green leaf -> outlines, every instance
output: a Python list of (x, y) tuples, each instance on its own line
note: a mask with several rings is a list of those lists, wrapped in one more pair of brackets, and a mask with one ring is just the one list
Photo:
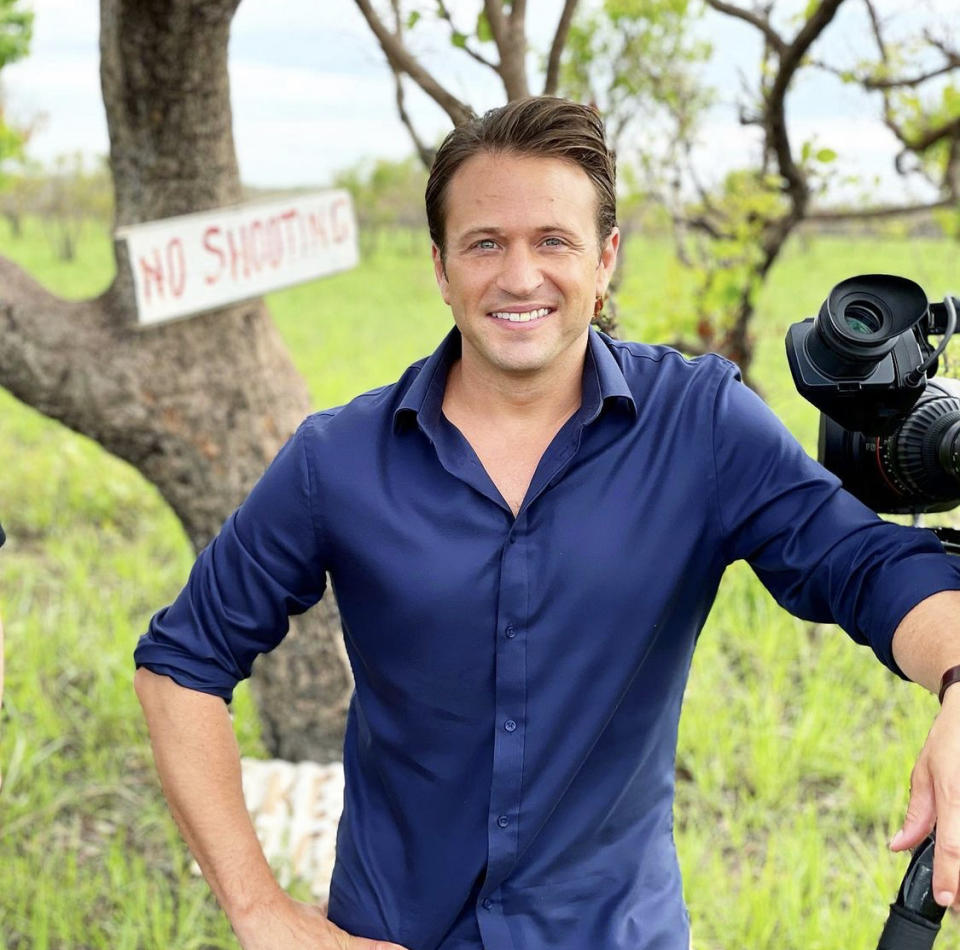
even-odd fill
[(467, 40), (467, 36), (459, 31), (454, 31), (451, 36), (451, 42), (453, 46), (462, 49), (466, 48)]
[(828, 163), (834, 161), (837, 157), (837, 153), (833, 150), (828, 148), (824, 148), (817, 151), (816, 158), (819, 162)]
[(805, 163), (808, 161), (811, 155), (812, 149), (811, 143), (809, 141), (805, 141), (802, 145), (801, 152), (801, 161)]
[(416, 10), (412, 10), (407, 19), (406, 26), (408, 30), (412, 29), (417, 23), (420, 20), (421, 16), (420, 12)]
[(481, 42), (490, 42), (494, 39), (491, 27), (488, 19), (484, 10), (481, 10), (477, 18), (476, 31), (476, 35)]

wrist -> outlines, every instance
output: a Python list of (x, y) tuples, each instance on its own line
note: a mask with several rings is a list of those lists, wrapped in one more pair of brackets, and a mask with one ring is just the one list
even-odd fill
[(220, 900), (224, 912), (235, 928), (239, 925), (263, 918), (275, 917), (283, 913), (294, 900), (273, 880), (272, 880), (254, 894), (246, 894), (243, 898), (234, 900)]
[(960, 665), (955, 665), (946, 669), (941, 677), (938, 695), (939, 700), (942, 706), (948, 696), (956, 696), (959, 691), (954, 688), (960, 681)]

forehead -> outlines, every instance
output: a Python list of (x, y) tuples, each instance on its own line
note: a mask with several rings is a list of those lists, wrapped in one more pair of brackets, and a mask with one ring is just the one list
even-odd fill
[(471, 157), (460, 166), (449, 181), (445, 197), (446, 226), (448, 235), (478, 227), (537, 226), (553, 222), (570, 227), (594, 228), (598, 197), (587, 174), (575, 163), (558, 158), (507, 153), (481, 153)]

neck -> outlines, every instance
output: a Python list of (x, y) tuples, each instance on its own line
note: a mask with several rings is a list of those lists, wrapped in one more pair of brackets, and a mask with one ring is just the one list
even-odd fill
[(450, 368), (444, 402), (445, 407), (455, 405), (465, 412), (499, 424), (548, 422), (559, 418), (566, 419), (580, 406), (582, 391), (582, 376), (588, 338), (585, 333), (582, 346), (570, 347), (560, 360), (541, 371), (513, 374), (497, 370), (475, 357), (464, 340), (462, 358)]

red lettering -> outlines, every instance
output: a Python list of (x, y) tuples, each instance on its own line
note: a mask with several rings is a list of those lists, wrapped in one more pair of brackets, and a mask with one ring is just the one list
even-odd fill
[(214, 273), (206, 273), (204, 276), (205, 284), (211, 285), (217, 282), (222, 274), (226, 261), (225, 254), (221, 247), (213, 243), (214, 238), (218, 238), (222, 234), (220, 226), (208, 226), (204, 232), (203, 241), (204, 249), (210, 254), (215, 255), (218, 261), (217, 267)]
[(310, 236), (308, 230), (307, 223), (304, 218), (299, 212), (295, 212), (297, 221), (299, 225), (300, 235), (300, 244), (303, 249), (303, 252), (309, 254), (310, 248)]
[(263, 237), (263, 226), (261, 221), (257, 219), (253, 221), (249, 228), (250, 236), (251, 262), (253, 269), (259, 271), (266, 256)]
[(238, 241), (235, 237), (233, 230), (227, 232), (228, 249), (230, 257), (231, 276), (235, 283), (238, 279), (238, 263), (242, 264), (242, 275), (245, 279), (250, 273), (249, 250), (246, 229), (241, 227)]
[(279, 219), (275, 216), (268, 219), (266, 226), (266, 234), (270, 252), (269, 261), (271, 267), (276, 268), (282, 264), (284, 253), (283, 241), (281, 232)]
[(286, 241), (286, 247), (291, 257), (297, 257), (296, 232), (293, 222), (297, 217), (297, 211), (292, 209), (286, 211), (279, 215), (280, 220), (283, 222)]
[(312, 212), (309, 215), (309, 220), (311, 239), (311, 244), (315, 246), (317, 243), (328, 244), (329, 240), (325, 221), (316, 213)]
[(141, 281), (144, 289), (145, 302), (150, 303), (152, 294), (151, 282), (155, 288), (158, 298), (162, 300), (164, 295), (164, 277), (163, 266), (159, 250), (155, 248), (153, 252), (154, 265), (153, 266), (143, 257), (138, 258), (142, 277)]
[(349, 239), (351, 231), (351, 225), (348, 202), (345, 198), (340, 198), (331, 206), (331, 213), (333, 236), (334, 243), (342, 243)]
[(186, 260), (182, 240), (178, 238), (173, 238), (167, 244), (167, 270), (169, 277), (171, 292), (175, 298), (180, 297), (183, 293), (186, 281)]

